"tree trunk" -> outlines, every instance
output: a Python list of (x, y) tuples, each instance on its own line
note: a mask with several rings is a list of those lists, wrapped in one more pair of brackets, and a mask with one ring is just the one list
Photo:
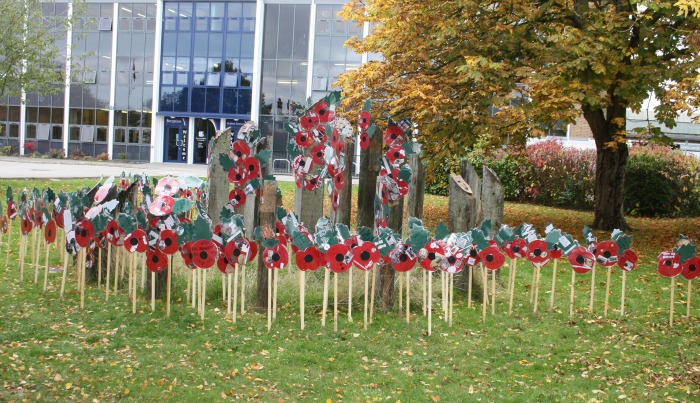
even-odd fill
[(382, 133), (378, 128), (370, 141), (370, 147), (366, 149), (361, 150), (360, 159), (360, 167), (358, 193), (358, 208), (357, 227), (368, 227), (374, 230), (374, 203), (376, 192), (376, 183), (380, 168), (380, 162), (383, 140)]
[[(263, 227), (267, 226), (274, 231), (276, 220), (277, 198), (276, 192), (277, 190), (277, 181), (266, 181), (263, 186), (263, 192), (262, 196), (263, 200), (260, 205), (259, 220), (259, 226)], [(268, 284), (268, 270), (263, 261), (263, 255), (264, 247), (260, 242), (258, 248), (258, 264), (256, 296), (256, 309), (261, 312), (267, 310)]]
[[(380, 264), (374, 269), (379, 269), (377, 281), (378, 298), (384, 308), (389, 309), (393, 308), (394, 302), (394, 295), (395, 271), (389, 264)], [(399, 204), (391, 208), (387, 222), (387, 227), (392, 229), (401, 235), (402, 233), (404, 202), (405, 198), (401, 198)]]
[(223, 169), (219, 161), (219, 154), (228, 154), (231, 147), (231, 130), (227, 128), (223, 131), (218, 132), (215, 138), (210, 142), (207, 187), (207, 198), (206, 205), (207, 211), (212, 221), (212, 227), (221, 224), (220, 214), (223, 207), (228, 204), (229, 200), (228, 198), (229, 192), (228, 172)]
[(332, 222), (338, 224), (338, 223), (347, 225), (349, 228), (351, 225), (352, 189), (352, 175), (354, 171), (353, 166), (355, 146), (354, 140), (350, 139), (345, 141), (345, 167), (344, 172), (345, 180), (345, 184), (339, 192), (339, 205), (337, 211), (331, 211)]
[(628, 160), (629, 151), (626, 143), (617, 143), (615, 148), (605, 146), (609, 143), (615, 141), (615, 135), (619, 130), (624, 130), (626, 119), (626, 109), (613, 101), (613, 107), (608, 108), (606, 115), (601, 109), (582, 108), (584, 116), (588, 123), (595, 139), (597, 156), (596, 161), (595, 192), (595, 214), (593, 228), (604, 230), (610, 230), (619, 229), (624, 231), (630, 229), (624, 217), (624, 192), (625, 172)]

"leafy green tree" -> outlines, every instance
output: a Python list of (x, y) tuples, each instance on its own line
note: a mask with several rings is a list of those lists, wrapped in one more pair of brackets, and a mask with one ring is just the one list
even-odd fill
[(627, 134), (625, 128), (627, 107), (637, 111), (652, 92), (662, 103), (656, 110), (656, 119), (672, 128), (678, 112), (692, 112), (698, 105), (698, 30), (700, 22), (694, 11), (695, 0), (682, 0), (677, 3), (659, 0), (554, 0), (550, 1), (416, 0), (351, 0), (341, 12), (345, 18), (373, 24), (371, 34), (363, 40), (355, 39), (347, 43), (357, 52), (382, 53), (383, 60), (369, 63), (340, 77), (345, 106), (361, 105), (362, 99), (373, 98), (373, 116), (411, 116), (421, 129), (421, 141), (433, 162), (443, 163), (472, 145), (498, 147), (505, 143), (523, 145), (528, 137), (536, 137), (559, 119), (569, 123), (582, 114), (590, 127), (597, 147), (597, 159), (594, 226), (601, 229), (628, 228), (623, 212), (624, 174), (628, 159)]

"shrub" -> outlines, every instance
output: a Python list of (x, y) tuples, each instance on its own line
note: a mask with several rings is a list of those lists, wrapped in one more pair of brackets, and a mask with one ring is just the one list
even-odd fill
[(37, 143), (36, 142), (28, 141), (26, 143), (25, 141), (24, 148), (25, 154), (30, 155), (34, 153), (35, 152), (37, 147)]
[(62, 149), (49, 149), (48, 154), (50, 158), (54, 158), (63, 159), (65, 156), (64, 149), (60, 148)]
[(118, 155), (120, 159), (125, 160), (128, 158), (128, 154), (126, 153), (119, 153)]
[(71, 153), (71, 158), (75, 160), (77, 160), (81, 159), (86, 156), (85, 155), (81, 148), (75, 148)]
[(2, 154), (5, 156), (11, 156), (16, 154), (16, 151), (13, 145), (7, 145), (2, 147)]
[(102, 161), (107, 161), (109, 160), (109, 156), (107, 152), (99, 154), (95, 157), (95, 160)]

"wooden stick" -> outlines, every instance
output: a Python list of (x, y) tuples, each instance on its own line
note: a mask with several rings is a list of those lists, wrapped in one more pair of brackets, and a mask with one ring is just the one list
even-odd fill
[(406, 320), (407, 324), (410, 324), (410, 272), (409, 270), (406, 274)]
[(669, 327), (673, 327), (674, 306), (674, 302), (675, 292), (676, 282), (675, 277), (672, 277), (671, 286), (670, 304), (669, 321)]
[(514, 260), (509, 258), (508, 261), (508, 266), (509, 270), (508, 273), (507, 288), (507, 292), (509, 295), (511, 290), (512, 274), (512, 261)]
[(624, 316), (625, 312), (625, 301), (626, 281), (626, 270), (622, 270), (622, 276), (621, 297), (621, 303), (620, 316)]
[(403, 291), (404, 277), (404, 273), (400, 272), (398, 273), (399, 281), (399, 319), (403, 318)]
[(102, 250), (103, 249), (98, 246), (96, 246), (98, 250), (98, 264), (97, 271), (98, 275), (97, 286), (98, 291), (99, 291), (101, 286), (102, 280), (102, 260), (101, 258), (102, 254)]
[(136, 315), (136, 271), (135, 273), (136, 267), (136, 252), (131, 254), (130, 274), (131, 284), (132, 308), (132, 313)]
[[(124, 252), (123, 248), (118, 248), (117, 251), (116, 264), (117, 262), (114, 273), (114, 295), (116, 298), (118, 291), (118, 284), (119, 274), (120, 270), (123, 271), (124, 260), (124, 256), (125, 250)], [(121, 267), (120, 269), (120, 265), (121, 263)]]
[(147, 268), (146, 265), (146, 257), (145, 253), (143, 254), (142, 255), (142, 261), (141, 280), (141, 284), (140, 289), (143, 290), (145, 289), (146, 285)]
[(166, 294), (166, 317), (170, 316), (171, 289), (172, 277), (172, 255), (171, 255), (169, 256), (168, 257), (167, 277)]
[(421, 270), (422, 274), (422, 307), (423, 315), (426, 316), (427, 312), (427, 283), (426, 270)]
[(206, 300), (207, 275), (207, 273), (208, 269), (202, 269), (202, 279), (201, 306), (201, 316), (202, 322), (205, 318)]
[(238, 296), (238, 263), (235, 263), (233, 267), (234, 267), (233, 276), (233, 297), (232, 318), (234, 324), (237, 320), (237, 314), (238, 304), (237, 300)]
[(338, 279), (337, 272), (334, 272), (334, 287), (333, 291), (334, 301), (334, 332), (337, 332), (338, 328), (337, 329), (338, 307)]
[(277, 301), (278, 279), (278, 271), (280, 270), (276, 269), (278, 270), (273, 270), (273, 304), (272, 319), (276, 321)]
[(324, 283), (322, 313), (322, 326), (325, 327), (328, 304), (329, 285), (330, 281), (330, 271), (327, 269), (325, 269), (324, 276)]
[(9, 219), (8, 220), (8, 234), (6, 247), (6, 251), (5, 266), (9, 268), (9, 260), (11, 248), (10, 247), (11, 242), (12, 238), (13, 222), (15, 220)]
[(198, 270), (196, 269), (190, 269), (192, 272), (192, 279), (191, 298), (191, 302), (192, 308), (197, 309), (197, 279), (199, 275)]
[(482, 292), (483, 296), (482, 307), (482, 322), (484, 322), (485, 324), (486, 318), (486, 309), (488, 298), (488, 281), (485, 268), (482, 264), (480, 267), (481, 268), (483, 284)]
[(305, 271), (300, 270), (298, 278), (299, 283), (300, 295), (300, 327), (303, 331), (305, 327)]
[[(227, 279), (228, 275), (224, 273), (221, 274), (222, 280), (222, 300), (225, 304), (229, 299), (230, 301), (230, 295), (228, 295), (227, 292), (228, 288), (227, 284), (227, 280), (231, 279)], [(230, 313), (228, 307), (227, 310), (227, 314), (229, 314)], [(227, 306), (231, 304), (229, 303), (228, 302)]]
[(32, 258), (32, 262), (34, 266), (34, 284), (38, 283), (39, 265), (39, 259), (41, 248), (41, 244), (38, 236), (39, 228), (36, 228), (34, 232), (34, 247), (33, 251), (35, 252)]
[(468, 266), (468, 303), (467, 307), (470, 308), (472, 307), (472, 296), (473, 276), (473, 266)]
[(48, 244), (46, 245), (45, 254), (45, 260), (44, 281), (43, 290), (44, 294), (47, 290), (48, 282), (49, 262), (49, 259), (50, 245)]
[(612, 267), (608, 267), (607, 273), (606, 288), (605, 300), (604, 307), (604, 319), (607, 319), (607, 316), (609, 304), (609, 299), (610, 287), (611, 279)]
[(268, 288), (267, 311), (267, 327), (268, 333), (269, 333), (271, 329), (272, 319), (272, 315), (271, 311), (272, 305), (272, 269), (268, 268)]
[(449, 324), (449, 274), (446, 272), (442, 272), (442, 282), (441, 287), (442, 285), (443, 310), (444, 318), (445, 322)]
[(515, 282), (516, 278), (517, 264), (517, 260), (515, 259), (510, 260), (512, 272), (510, 289), (509, 304), (509, 315), (512, 315), (512, 311), (514, 296)]
[(541, 266), (536, 264), (534, 273), (535, 277), (535, 282), (534, 303), (534, 309), (533, 313), (535, 318), (537, 317), (537, 309), (538, 307), (540, 278), (541, 272)]
[(589, 308), (592, 312), (594, 308), (594, 302), (595, 284), (596, 264), (595, 262), (593, 263), (591, 274), (591, 280), (590, 299)]
[(372, 324), (373, 322), (374, 304), (375, 300), (376, 278), (376, 265), (373, 265), (372, 270), (372, 279), (371, 290), (370, 311), (370, 315), (369, 324)]
[(570, 311), (570, 321), (573, 320), (574, 304), (575, 288), (575, 284), (576, 272), (572, 270), (571, 293), (570, 291), (570, 305), (569, 303)]
[(186, 297), (186, 301), (189, 305), (191, 294), (192, 296), (191, 289), (192, 278), (193, 276), (192, 271), (188, 267), (187, 270), (187, 280), (185, 293)]
[(152, 312), (155, 312), (155, 287), (156, 279), (155, 272), (151, 272), (151, 306)]
[(428, 312), (428, 335), (430, 336), (432, 333), (432, 272), (429, 272), (427, 278), (428, 276), (428, 296), (427, 294), (428, 300), (427, 308)]
[(353, 269), (351, 266), (348, 271), (348, 278), (349, 282), (348, 287), (348, 321), (351, 322), (353, 321), (352, 316), (352, 311), (353, 279)]
[(243, 264), (243, 267), (241, 273), (241, 310), (240, 312), (242, 316), (245, 312), (245, 308), (246, 288), (246, 264)]
[(63, 299), (66, 280), (68, 269), (68, 259), (67, 255), (64, 261), (64, 268), (62, 278), (60, 293), (60, 298)]
[(27, 240), (28, 236), (20, 235), (21, 236), (20, 241), (21, 239), (20, 250), (20, 281), (23, 282), (24, 267), (25, 263), (25, 258), (27, 246)]
[(368, 328), (368, 305), (369, 283), (369, 271), (364, 271), (364, 330), (366, 331)]
[(109, 285), (111, 270), (111, 254), (112, 244), (108, 242), (107, 249), (107, 268), (105, 282), (105, 300), (107, 303), (109, 299), (110, 285)]
[(537, 277), (537, 271), (536, 266), (533, 266), (533, 270), (532, 275), (530, 290), (530, 308), (534, 308), (533, 307), (535, 296), (535, 292)]
[(443, 271), (441, 271), (441, 291), (442, 297), (441, 295), (442, 303), (442, 308), (445, 315), (446, 321), (447, 319), (447, 314), (446, 316), (447, 310), (447, 296), (445, 287), (445, 283), (446, 273)]
[(491, 311), (492, 315), (495, 315), (496, 311), (496, 284), (495, 271), (491, 271), (491, 289), (492, 293), (491, 298)]
[(449, 273), (449, 322), (448, 320), (449, 327), (452, 327), (453, 320), (454, 292), (454, 273)]
[(553, 272), (552, 279), (551, 289), (550, 302), (550, 311), (554, 311), (555, 291), (556, 283), (557, 267), (558, 259), (554, 259), (553, 267), (552, 274)]
[[(85, 282), (86, 272), (86, 263), (87, 255), (86, 257), (87, 248), (83, 248), (79, 254), (80, 280), (80, 309), (84, 308), (85, 292), (86, 280)], [(82, 253), (82, 257), (80, 256)]]
[(691, 305), (691, 297), (692, 287), (691, 280), (688, 280), (687, 293), (687, 298), (686, 305), (687, 307), (686, 318), (690, 319)]
[(231, 296), (232, 292), (232, 271), (226, 274), (222, 273), (222, 282), (225, 287), (224, 296), (224, 300), (227, 305), (227, 315), (231, 315), (232, 311), (231, 312), (232, 306), (232, 300)]

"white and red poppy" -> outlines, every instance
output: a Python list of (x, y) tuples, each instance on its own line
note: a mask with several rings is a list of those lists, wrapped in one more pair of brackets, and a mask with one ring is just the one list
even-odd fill
[(616, 243), (612, 240), (608, 240), (597, 244), (595, 253), (597, 262), (606, 267), (611, 267), (617, 264), (619, 259), (618, 254), (618, 247)]
[(271, 248), (266, 248), (263, 252), (263, 261), (265, 266), (269, 269), (282, 269), (288, 265), (289, 259), (287, 248), (283, 244), (278, 244)]
[(174, 198), (168, 195), (158, 195), (152, 202), (149, 207), (149, 211), (153, 216), (159, 217), (167, 215), (171, 213), (175, 202)]
[[(442, 271), (449, 273), (457, 273), (463, 270), (465, 263), (472, 266), (476, 263), (471, 256), (465, 256), (465, 254), (462, 250), (455, 246), (447, 246), (444, 250), (444, 254), (439, 266)], [(476, 248), (472, 248), (471, 250), (476, 251)], [(470, 260), (473, 264), (469, 264)]]
[(60, 228), (64, 228), (64, 224), (63, 209), (54, 209), (53, 213), (53, 217), (56, 222), (57, 226)]
[(260, 162), (257, 158), (253, 157), (249, 157), (244, 159), (241, 164), (244, 169), (245, 167), (246, 174), (246, 178), (249, 179), (257, 178), (261, 175), (261, 171)]
[(126, 178), (121, 178), (120, 181), (120, 188), (124, 191), (126, 191), (130, 185), (130, 181)]
[(240, 189), (234, 189), (229, 192), (229, 203), (235, 208), (239, 207), (245, 204), (246, 199), (246, 195), (244, 191)]
[(318, 125), (312, 133), (313, 133), (314, 140), (318, 143), (325, 143), (329, 140), (328, 139), (326, 131), (326, 127), (323, 125)]
[(154, 191), (156, 195), (162, 195), (173, 196), (179, 193), (180, 187), (180, 182), (178, 179), (168, 176), (167, 176), (160, 179), (157, 183)]
[(508, 242), (504, 245), (503, 250), (508, 256), (508, 257), (512, 259), (517, 258), (522, 258), (527, 255), (528, 249), (527, 242), (522, 238), (516, 238), (512, 241)]
[(593, 253), (583, 246), (578, 247), (573, 249), (568, 256), (568, 260), (572, 267), (575, 272), (579, 274), (584, 274), (592, 270), (593, 265), (595, 261), (595, 257)]
[[(465, 262), (468, 266), (474, 266), (481, 262), (481, 259), (479, 255), (479, 252), (475, 245), (470, 245), (468, 249), (464, 254), (464, 258)], [(457, 253), (453, 251), (456, 248), (454, 247), (448, 247), (445, 251), (447, 255)]]
[(680, 274), (683, 268), (683, 267), (680, 261), (680, 256), (676, 253), (672, 251), (662, 252), (657, 258), (657, 269), (660, 274), (665, 277), (674, 277)]
[(385, 130), (384, 137), (384, 142), (390, 147), (403, 144), (403, 133), (400, 127), (396, 126), (390, 126)]
[(505, 261), (505, 257), (497, 245), (491, 245), (482, 250), (479, 254), (481, 259), (484, 263), (485, 267), (490, 270), (496, 270), (502, 267)]
[(700, 258), (694, 256), (686, 261), (682, 266), (681, 276), (687, 280), (692, 280), (699, 276), (700, 276)]
[(417, 255), (408, 244), (402, 243), (398, 243), (395, 247), (390, 253), (391, 265), (394, 270), (398, 272), (406, 272), (411, 270), (415, 265), (417, 261), (418, 257)]
[(368, 133), (364, 131), (362, 131), (359, 136), (360, 146), (361, 149), (365, 149), (369, 148), (370, 142), (370, 138)]
[(168, 257), (159, 249), (152, 249), (148, 248), (146, 252), (146, 264), (147, 268), (150, 272), (157, 273), (164, 271), (167, 267), (167, 261)]
[(345, 184), (345, 176), (343, 172), (341, 171), (333, 178), (335, 189), (339, 190), (343, 188)]
[(424, 269), (430, 271), (434, 271), (436, 267), (435, 261), (439, 258), (444, 257), (445, 253), (445, 246), (444, 242), (436, 241), (431, 241), (426, 243), (423, 249), (420, 254), (421, 258), (420, 257), (419, 263)]
[(145, 232), (141, 229), (136, 229), (130, 234), (125, 237), (123, 246), (130, 254), (135, 252), (140, 253), (144, 253), (147, 248), (147, 237)]
[(224, 247), (224, 252), (231, 263), (245, 264), (253, 260), (257, 253), (257, 244), (253, 242), (252, 244), (247, 238), (239, 238), (230, 242)]
[(79, 246), (84, 248), (88, 246), (93, 239), (95, 235), (94, 226), (89, 220), (85, 219), (81, 219), (76, 223), (75, 232), (75, 236), (76, 242)]
[(233, 184), (237, 187), (242, 187), (247, 179), (247, 172), (242, 166), (236, 165), (231, 167), (228, 173), (227, 178), (229, 182)]
[(8, 221), (6, 216), (2, 216), (1, 218), (0, 216), (0, 231), (2, 234), (6, 234), (8, 230)]
[(324, 164), (325, 162), (325, 145), (323, 144), (317, 144), (311, 148), (310, 152), (313, 163), (320, 165)]
[(180, 252), (184, 262), (185, 266), (191, 269), (196, 269), (197, 267), (193, 262), (192, 246), (194, 242), (191, 241), (186, 243), (180, 248)]
[(7, 210), (6, 214), (9, 219), (14, 220), (17, 216), (18, 214), (17, 205), (15, 201), (9, 201), (7, 205)]
[(352, 264), (359, 269), (363, 271), (367, 271), (369, 270), (380, 261), (381, 257), (379, 250), (373, 242), (367, 241), (360, 244), (353, 248), (352, 249)]
[(313, 191), (320, 188), (322, 184), (322, 181), (319, 176), (315, 175), (309, 177), (309, 178), (305, 180), (304, 185), (305, 189), (309, 191)]
[(52, 219), (47, 222), (47, 223), (44, 230), (44, 234), (45, 240), (47, 244), (52, 244), (56, 239), (56, 233), (57, 229), (56, 226), (56, 222)]
[(32, 222), (27, 215), (22, 216), (21, 225), (21, 231), (22, 235), (26, 236), (30, 233), (33, 228), (33, 224)]
[(393, 146), (386, 152), (385, 156), (389, 162), (389, 163), (393, 164), (400, 160), (401, 160), (405, 159), (406, 155), (406, 153), (402, 146)]
[(320, 119), (319, 115), (315, 112), (311, 111), (307, 111), (300, 119), (300, 125), (305, 131), (310, 131), (320, 123)]
[(251, 151), (250, 147), (246, 142), (241, 140), (236, 140), (232, 145), (231, 157), (235, 163), (239, 161), (239, 160), (243, 160), (251, 155)]
[(335, 119), (335, 112), (331, 111), (328, 103), (323, 101), (315, 104), (313, 110), (317, 115), (321, 123), (326, 123)]
[(358, 119), (358, 126), (362, 132), (366, 132), (366, 131), (369, 127), (371, 123), (371, 115), (369, 111), (364, 110), (359, 114)]
[(295, 258), (296, 264), (299, 269), (303, 271), (307, 271), (309, 270), (314, 271), (326, 264), (326, 262), (323, 254), (318, 248), (311, 246), (304, 250), (296, 253)]
[(118, 246), (122, 244), (122, 236), (123, 232), (121, 228), (115, 220), (109, 220), (106, 227), (103, 232), (103, 236), (105, 237), (108, 242), (115, 246)]
[(233, 272), (233, 268), (230, 264), (230, 262), (225, 253), (220, 253), (217, 260), (217, 268), (224, 274), (229, 274)]
[(192, 256), (192, 261), (195, 266), (199, 268), (206, 269), (210, 268), (215, 265), (218, 258), (219, 250), (215, 243), (210, 240), (198, 240), (193, 243), (191, 248)]
[(177, 233), (173, 230), (169, 229), (163, 229), (159, 234), (159, 238), (158, 247), (161, 251), (167, 255), (172, 255), (176, 253), (178, 249), (178, 237)]
[(637, 254), (631, 249), (627, 249), (620, 257), (617, 263), (618, 267), (628, 272), (632, 271), (636, 268), (636, 264), (638, 260)]
[(528, 250), (527, 259), (534, 265), (538, 266), (542, 266), (548, 263), (550, 260), (547, 244), (544, 240), (538, 239), (533, 241), (528, 244)]
[(326, 253), (325, 256), (329, 269), (335, 273), (343, 273), (351, 268), (353, 258), (353, 254), (349, 247), (343, 243), (339, 243), (330, 247)]

